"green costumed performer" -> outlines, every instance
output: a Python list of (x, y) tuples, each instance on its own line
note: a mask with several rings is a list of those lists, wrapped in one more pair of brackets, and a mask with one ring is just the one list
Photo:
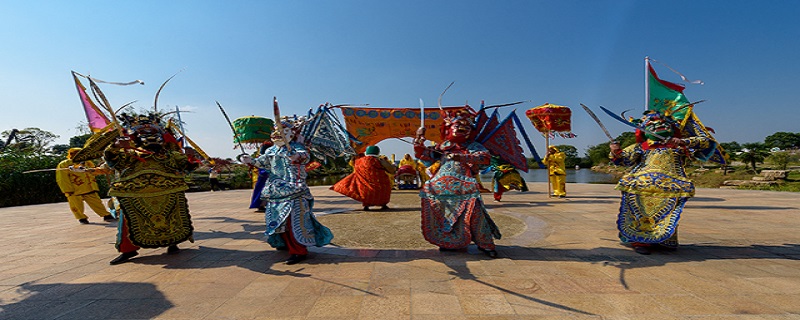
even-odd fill
[(525, 181), (519, 172), (515, 167), (504, 160), (500, 157), (492, 156), (490, 165), (484, 172), (493, 171), (493, 176), (492, 183), (494, 200), (497, 202), (501, 201), (503, 193), (510, 190), (518, 190), (522, 192), (525, 192), (529, 190)]

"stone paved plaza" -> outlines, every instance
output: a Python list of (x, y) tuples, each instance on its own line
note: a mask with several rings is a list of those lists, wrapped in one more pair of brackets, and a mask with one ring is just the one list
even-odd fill
[[(686, 206), (679, 231), (682, 246), (675, 252), (657, 252), (645, 257), (619, 244), (615, 226), (620, 194), (611, 185), (568, 184), (568, 199), (548, 199), (545, 183), (530, 183), (531, 193), (508, 192), (501, 203), (492, 202), (490, 193), (483, 195), (490, 213), (514, 217), (525, 223), (525, 230), (498, 240), (499, 259), (490, 259), (471, 246), (462, 252), (439, 252), (435, 246), (403, 250), (336, 247), (313, 248), (308, 261), (292, 266), (283, 263), (288, 253), (270, 248), (265, 241), (263, 215), (248, 208), (250, 192), (246, 190), (187, 194), (195, 228), (195, 243), (183, 243), (179, 255), (166, 255), (166, 249), (144, 249), (128, 263), (112, 266), (107, 263), (117, 255), (113, 245), (116, 229), (89, 211), (91, 225), (79, 225), (70, 214), (66, 203), (0, 208), (0, 319), (800, 319), (800, 194), (701, 188)], [(359, 204), (323, 187), (312, 187), (317, 214), (333, 214), (362, 208)], [(418, 210), (419, 198), (412, 193), (393, 195), (392, 210)], [(418, 226), (407, 231), (420, 233)]]

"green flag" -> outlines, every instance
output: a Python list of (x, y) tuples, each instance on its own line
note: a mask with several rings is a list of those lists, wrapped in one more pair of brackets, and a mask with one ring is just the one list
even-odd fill
[[(670, 114), (674, 119), (680, 123), (684, 120), (687, 114), (690, 110), (687, 108), (677, 110), (682, 106), (690, 103), (683, 93), (684, 86), (674, 83), (659, 79), (655, 71), (647, 60), (648, 76), (649, 100), (647, 106), (648, 110), (655, 110), (662, 114)], [(677, 113), (673, 111), (678, 110)]]

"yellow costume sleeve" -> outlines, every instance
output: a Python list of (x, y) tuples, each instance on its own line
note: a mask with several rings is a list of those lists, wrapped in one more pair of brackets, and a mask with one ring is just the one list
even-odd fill
[(69, 170), (65, 170), (72, 164), (72, 160), (68, 159), (62, 161), (57, 165), (57, 169), (66, 169), (64, 170), (56, 170), (56, 181), (62, 193), (73, 193), (74, 189), (72, 184), (69, 179)]

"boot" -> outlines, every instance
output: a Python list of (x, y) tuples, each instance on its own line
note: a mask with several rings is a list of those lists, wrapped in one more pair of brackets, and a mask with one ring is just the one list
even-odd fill
[(109, 262), (111, 265), (115, 265), (127, 262), (131, 259), (130, 258), (134, 257), (138, 255), (138, 251), (133, 251), (131, 252), (126, 252), (121, 254), (117, 257)]
[(491, 258), (497, 258), (498, 254), (496, 250), (485, 249), (480, 247), (478, 247), (479, 250), (483, 252), (488, 256)]
[(651, 253), (651, 251), (649, 247), (645, 246), (635, 246), (634, 249), (635, 252), (639, 254), (646, 255), (650, 255)]
[(286, 264), (289, 265), (293, 265), (298, 263), (306, 259), (307, 257), (307, 255), (302, 255), (292, 254), (288, 260), (286, 260)]

